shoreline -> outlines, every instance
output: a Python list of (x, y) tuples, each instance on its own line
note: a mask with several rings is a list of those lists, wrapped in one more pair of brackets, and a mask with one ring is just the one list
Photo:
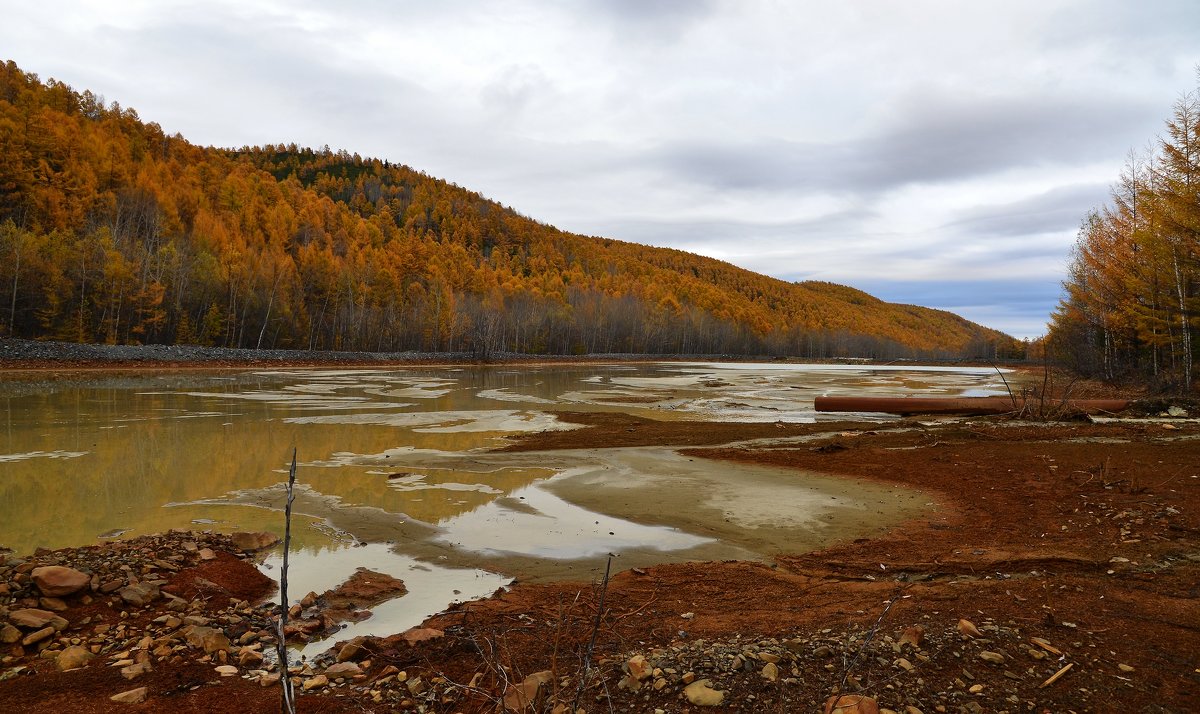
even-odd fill
[[(726, 694), (714, 711), (815, 710), (834, 690), (861, 691), (891, 710), (950, 711), (1129, 711), (1152, 700), (1169, 713), (1200, 709), (1199, 647), (1200, 597), (1200, 424), (1162, 419), (1110, 424), (1013, 422), (1001, 419), (821, 425), (841, 429), (815, 442), (771, 444), (769, 439), (743, 443), (775, 425), (654, 422), (621, 414), (568, 416), (588, 423), (578, 430), (525, 435), (507, 449), (533, 451), (637, 443), (683, 445), (687, 456), (749, 462), (917, 488), (933, 494), (940, 506), (878, 534), (803, 554), (782, 554), (772, 562), (692, 562), (627, 569), (619, 567), (609, 582), (520, 583), (487, 599), (471, 601), (426, 622), (426, 633), (364, 641), (354, 661), (362, 673), (314, 685), (301, 696), (302, 711), (487, 711), (527, 677), (546, 670), (557, 674), (536, 696), (571, 701), (588, 639), (597, 638), (586, 711), (616, 708), (675, 711), (689, 708), (688, 675)], [(277, 688), (260, 686), (258, 670), (235, 664), (236, 677), (220, 677), (213, 652), (208, 662), (155, 660), (149, 703), (185, 711), (242, 711), (248, 702), (277, 702)], [(24, 666), (34, 672), (0, 682), (0, 694), (36, 713), (60, 711), (67, 702), (91, 702), (88, 711), (128, 711), (106, 697), (135, 685), (97, 661), (80, 672), (57, 672), (53, 660), (29, 656), (4, 662), (0, 673)], [(128, 622), (149, 622), (165, 615), (161, 603), (130, 611)], [(662, 674), (631, 680), (630, 661), (641, 656)], [(164, 683), (185, 674), (197, 689), (172, 696)], [(330, 663), (313, 661), (298, 681), (316, 681)], [(1054, 685), (1041, 684), (1069, 663), (1073, 667)], [(59, 640), (87, 640), (86, 634), (68, 629)], [(231, 573), (240, 572), (236, 557), (220, 557)], [(959, 619), (970, 620), (978, 634), (963, 635)], [(606, 601), (599, 622), (595, 615), (602, 590)], [(58, 560), (52, 551), (31, 560)], [(63, 616), (75, 621), (73, 601)]]
[(146, 369), (166, 370), (247, 369), (270, 367), (329, 368), (397, 368), (518, 365), (533, 366), (612, 364), (641, 364), (659, 362), (718, 362), (826, 364), (873, 366), (931, 366), (992, 368), (998, 365), (1015, 370), (1035, 370), (1038, 366), (1023, 362), (985, 362), (955, 359), (938, 360), (932, 359), (878, 360), (854, 358), (807, 358), (760, 355), (702, 354), (636, 354), (612, 353), (577, 355), (547, 355), (512, 353), (496, 353), (486, 358), (464, 352), (351, 352), (208, 347), (192, 345), (109, 345), (0, 338), (0, 368), (7, 372), (116, 371)]
[[(716, 712), (815, 710), (834, 692), (859, 692), (894, 712), (1029, 712), (1033, 710), (1138, 711), (1153, 702), (1165, 713), (1200, 709), (1200, 676), (1194, 656), (1200, 616), (1200, 423), (1163, 415), (1099, 425), (1081, 421), (1019, 421), (1003, 418), (872, 422), (830, 421), (804, 425), (660, 421), (617, 412), (557, 414), (580, 429), (525, 433), (495, 451), (544, 454), (573, 449), (669, 448), (712, 465), (737, 462), (825, 476), (927, 494), (932, 505), (887, 528), (868, 528), (812, 552), (781, 552), (763, 562), (743, 560), (624, 565), (618, 558), (606, 583), (604, 556), (576, 572), (584, 580), (526, 581), (430, 617), (418, 630), (363, 640), (310, 659), (295, 674), (302, 712), (490, 712), (522, 690), (551, 709), (583, 691), (586, 711), (631, 710), (697, 711), (695, 682), (722, 693)], [(277, 708), (270, 661), (257, 660), (271, 645), (269, 583), (251, 563), (251, 556), (223, 535), (171, 533), (91, 546), (0, 557), (0, 700), (31, 714), (144, 710), (227, 713)], [(82, 567), (98, 574), (83, 593), (48, 599), (30, 581), (35, 565)], [(359, 595), (316, 594), (297, 624), (325, 631), (358, 616)], [(689, 501), (660, 487), (634, 487), (628, 508), (645, 515)], [(44, 637), (12, 618), (14, 611), (48, 609), (67, 624)], [(153, 582), (169, 595), (135, 605), (110, 586), (130, 587)], [(199, 628), (219, 629), (229, 646), (206, 650), (187, 638)], [(62, 653), (79, 647), (96, 650), (84, 666), (60, 672)], [(141, 706), (111, 702), (108, 697), (144, 686), (147, 699)], [(132, 680), (112, 665), (125, 660), (153, 667)], [(840, 512), (852, 527), (871, 526), (872, 512)], [(215, 552), (210, 561), (181, 546), (188, 539)], [(30, 374), (74, 369), (39, 367)]]

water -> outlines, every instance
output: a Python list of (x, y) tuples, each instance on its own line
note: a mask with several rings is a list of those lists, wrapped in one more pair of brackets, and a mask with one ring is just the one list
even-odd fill
[(181, 528), (282, 531), (282, 484), (293, 446), (300, 459), (294, 535), (293, 593), (330, 589), (359, 565), (386, 572), (409, 583), (410, 594), (376, 609), (376, 616), (355, 626), (355, 634), (385, 634), (415, 623), (454, 600), (484, 596), (511, 579), (593, 578), (610, 552), (619, 556), (618, 568), (685, 559), (756, 558), (813, 548), (847, 533), (835, 524), (862, 521), (867, 531), (926, 506), (923, 494), (776, 469), (687, 459), (668, 449), (587, 449), (541, 453), (494, 454), (487, 450), (520, 433), (573, 427), (556, 419), (551, 410), (620, 411), (662, 420), (811, 421), (837, 418), (812, 412), (813, 397), (821, 394), (948, 395), (1004, 394), (1003, 384), (994, 370), (762, 364), (671, 363), (638, 365), (399, 369), (313, 369), (90, 373), (0, 377), (0, 543), (21, 553)]

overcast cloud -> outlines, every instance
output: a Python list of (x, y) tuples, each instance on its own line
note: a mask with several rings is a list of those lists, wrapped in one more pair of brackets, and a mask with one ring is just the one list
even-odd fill
[(691, 250), (788, 280), (820, 279), (849, 284), (888, 300), (944, 308), (1019, 336), (1040, 335), (1057, 298), (1074, 233), (1087, 211), (1103, 202), (1126, 154), (1155, 138), (1179, 93), (1195, 87), (1200, 53), (1200, 4), (1193, 0), (805, 1), (580, 0), (568, 2), (234, 0), (201, 2), (138, 1), (37, 3), (0, 0), (0, 59), (13, 59), (24, 69), (105, 95), (197, 143), (224, 146), (284, 142), (338, 148), (400, 162), (475, 190), (565, 230)]

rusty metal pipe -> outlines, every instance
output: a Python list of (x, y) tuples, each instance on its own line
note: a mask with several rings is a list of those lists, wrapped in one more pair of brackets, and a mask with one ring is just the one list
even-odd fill
[[(815, 407), (817, 412), (867, 412), (897, 414), (902, 416), (919, 414), (978, 415), (1000, 414), (1020, 411), (1025, 405), (1025, 400), (1005, 397), (971, 397), (949, 398), (923, 397), (876, 397), (820, 396), (815, 398)], [(1129, 400), (1113, 399), (1083, 399), (1063, 402), (1052, 400), (1046, 401), (1046, 406), (1052, 408), (1064, 408), (1069, 412), (1089, 414), (1121, 412), (1129, 406)]]

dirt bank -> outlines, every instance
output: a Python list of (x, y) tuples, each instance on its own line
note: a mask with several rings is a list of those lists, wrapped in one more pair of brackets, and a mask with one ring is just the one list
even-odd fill
[[(425, 623), (436, 631), (362, 644), (348, 656), (363, 672), (319, 681), (325, 662), (315, 662), (297, 681), (317, 683), (301, 697), (301, 711), (495, 711), (507, 691), (510, 704), (519, 704), (518, 683), (548, 711), (557, 703), (576, 704), (588, 711), (703, 711), (688, 698), (705, 695), (687, 683), (706, 680), (722, 701), (713, 711), (817, 711), (832, 691), (862, 691), (896, 712), (1106, 711), (1189, 712), (1200, 708), (1200, 425), (1183, 419), (1104, 424), (1026, 424), (987, 418), (927, 425), (913, 419), (888, 423), (790, 426), (651, 422), (621, 415), (562, 415), (588, 428), (529, 435), (507, 448), (536, 450), (627, 445), (687, 445), (689, 457), (762, 463), (915, 487), (934, 495), (940, 506), (878, 536), (778, 558), (774, 564), (731, 562), (686, 563), (617, 571), (604, 590), (596, 583), (519, 584), (507, 593), (466, 605)], [(0, 701), (20, 702), (22, 711), (57, 712), (67, 700), (76, 711), (272, 711), (276, 687), (261, 687), (259, 671), (232, 658), (236, 676), (223, 677), (189, 650), (157, 659), (144, 704), (116, 705), (107, 697), (142, 683), (125, 681), (108, 659), (98, 658), (76, 672), (58, 672), (53, 659), (37, 656), (36, 643), (17, 656), (10, 643), (0, 673), (26, 667), (0, 684)], [(157, 603), (105, 616), (128, 622), (126, 640), (169, 636), (154, 629), (154, 620), (169, 614)], [(65, 597), (67, 628), (50, 638), (58, 646), (95, 636), (90, 628), (75, 628), (83, 604)], [(240, 618), (257, 622), (227, 599), (207, 615), (239, 639)], [(28, 584), (18, 577), (0, 603), (8, 611), (29, 605)], [(181, 570), (163, 572), (164, 588), (203, 564), (187, 562)], [(40, 553), (14, 569), (63, 558), (62, 554)], [(207, 614), (203, 592), (188, 607)], [(220, 557), (233, 572), (243, 561)]]

